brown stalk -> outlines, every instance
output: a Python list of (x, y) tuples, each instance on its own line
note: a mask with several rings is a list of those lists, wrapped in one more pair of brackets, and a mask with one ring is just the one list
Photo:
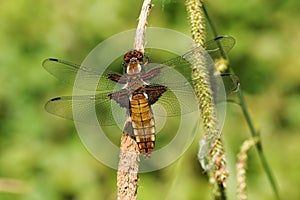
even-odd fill
[[(118, 168), (117, 176), (118, 196), (118, 200), (135, 200), (137, 197), (138, 178), (139, 156), (139, 150), (138, 146), (136, 142), (129, 134), (124, 132), (124, 134), (121, 139), (120, 150), (120, 158)], [(134, 45), (134, 49), (144, 53), (144, 41), (148, 16), (151, 8), (151, 0), (144, 0), (139, 18), (135, 39)]]
[(146, 30), (147, 20), (147, 18), (149, 15), (151, 7), (152, 7), (151, 0), (144, 0), (139, 18), (138, 26), (137, 26), (135, 39), (134, 46), (135, 49), (143, 53), (144, 53), (144, 38)]
[(118, 200), (134, 200), (136, 199), (137, 191), (138, 173), (139, 155), (139, 149), (136, 142), (132, 137), (127, 134), (128, 135), (123, 135), (121, 139), (120, 152), (120, 158), (118, 168), (117, 176), (118, 196)]

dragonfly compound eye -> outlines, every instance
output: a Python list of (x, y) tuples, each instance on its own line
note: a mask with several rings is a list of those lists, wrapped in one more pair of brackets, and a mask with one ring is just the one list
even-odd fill
[(138, 51), (136, 51), (136, 57), (139, 61), (143, 61), (143, 53), (142, 53)]
[(129, 62), (132, 56), (131, 55), (130, 51), (128, 52), (124, 55), (124, 60), (127, 64)]
[(128, 62), (132, 59), (130, 58), (135, 58), (140, 61), (143, 61), (143, 53), (139, 52), (141, 51), (133, 50), (131, 50), (127, 52), (124, 56), (124, 61), (126, 62)]

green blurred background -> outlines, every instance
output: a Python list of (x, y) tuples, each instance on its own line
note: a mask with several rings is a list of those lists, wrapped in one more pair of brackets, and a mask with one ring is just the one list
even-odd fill
[[(114, 34), (136, 27), (142, 1), (133, 0), (119, 1), (89, 0), (85, 1), (73, 0), (62, 1), (52, 0), (36, 1), (32, 0), (0, 1), (0, 186), (0, 190), (10, 190), (15, 192), (0, 192), (0, 200), (20, 199), (24, 200), (115, 199), (117, 195), (116, 178), (116, 171), (105, 166), (92, 157), (81, 143), (72, 122), (56, 117), (45, 112), (43, 107), (45, 102), (52, 97), (71, 94), (72, 88), (56, 80), (42, 68), (41, 63), (46, 57), (56, 57), (80, 63), (85, 57), (98, 43)], [(287, 0), (283, 1), (258, 0), (240, 1), (215, 0), (207, 2), (207, 7), (220, 35), (230, 35), (236, 38), (237, 44), (229, 55), (232, 66), (241, 80), (241, 87), (245, 93), (249, 109), (256, 127), (260, 131), (265, 154), (277, 181), (282, 199), (300, 199), (300, 162), (299, 158), (300, 146), (299, 124), (300, 116), (300, 61), (299, 57), (300, 31), (300, 1)], [(210, 188), (196, 158), (198, 145), (196, 140), (181, 159), (170, 166), (159, 171), (140, 175), (138, 199), (189, 199), (210, 199)], [(239, 106), (230, 104), (223, 134), (225, 142), (230, 176), (228, 184), (228, 199), (235, 199), (235, 169), (236, 155), (242, 142), (251, 136)], [(155, 5), (151, 12), (148, 25), (169, 28), (189, 34), (189, 28), (184, 3), (177, 1), (152, 1)], [(247, 175), (249, 199), (276, 199), (259, 160), (256, 150), (250, 150)], [(208, 30), (208, 39), (212, 38), (210, 30)]]

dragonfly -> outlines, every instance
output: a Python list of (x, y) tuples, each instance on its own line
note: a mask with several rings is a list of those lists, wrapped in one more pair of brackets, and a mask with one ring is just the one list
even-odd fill
[[(204, 48), (200, 47), (194, 49), (183, 55), (176, 57), (161, 64), (151, 65), (150, 58), (146, 56), (141, 52), (136, 50), (131, 50), (126, 53), (123, 58), (123, 74), (112, 71), (106, 68), (82, 66), (74, 63), (54, 58), (49, 58), (43, 61), (43, 67), (51, 74), (62, 81), (84, 90), (96, 90), (98, 94), (92, 95), (66, 96), (55, 97), (49, 100), (45, 105), (45, 109), (50, 113), (64, 118), (86, 123), (90, 122), (91, 112), (96, 109), (97, 119), (100, 126), (114, 126), (119, 123), (124, 123), (123, 133), (132, 136), (137, 143), (140, 152), (145, 158), (149, 158), (154, 149), (156, 138), (156, 129), (155, 116), (164, 116), (169, 117), (178, 116), (193, 112), (199, 108), (193, 93), (187, 88), (195, 81), (190, 78), (191, 72), (189, 58), (202, 54)], [(227, 36), (222, 36), (206, 43), (205, 49), (212, 55), (217, 55), (218, 49), (215, 45), (216, 42), (221, 43), (225, 52), (229, 51), (234, 45), (234, 38)], [(230, 87), (225, 87), (228, 93), (235, 91), (238, 84), (234, 76), (227, 74), (223, 76), (224, 82), (229, 83)], [(161, 105), (166, 112), (153, 111), (152, 107), (157, 104)], [(181, 96), (188, 97), (189, 102), (180, 102), (174, 93)], [(76, 76), (79, 72), (83, 83), (74, 84)], [(125, 116), (120, 117), (119, 110), (125, 112)], [(80, 114), (74, 117), (73, 113), (73, 109)], [(96, 80), (98, 81), (97, 85), (91, 84)], [(180, 71), (179, 75), (173, 71)], [(186, 77), (181, 80), (180, 76)]]

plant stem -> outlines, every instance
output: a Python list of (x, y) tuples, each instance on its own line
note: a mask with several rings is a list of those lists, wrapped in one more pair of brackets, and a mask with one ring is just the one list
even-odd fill
[(149, 17), (150, 10), (152, 6), (151, 4), (151, 0), (144, 0), (139, 18), (138, 26), (137, 26), (135, 39), (134, 46), (135, 49), (143, 53), (144, 53), (144, 38), (146, 30), (147, 20), (148, 15)]
[[(120, 158), (118, 168), (117, 176), (118, 196), (118, 200), (135, 200), (137, 197), (138, 178), (139, 160), (139, 149), (137, 144), (135, 140), (130, 135), (132, 134), (124, 132), (124, 134), (122, 137), (120, 147)], [(140, 52), (144, 53), (144, 38), (146, 30), (147, 18), (149, 14), (151, 7), (151, 0), (144, 0), (140, 14), (134, 44), (134, 48)]]
[[(214, 36), (214, 38), (218, 37), (218, 35), (215, 27), (209, 15), (208, 14), (204, 4), (203, 5), (203, 11), (205, 15), (209, 25), (211, 29)], [(219, 40), (217, 40), (217, 44), (220, 50), (221, 55), (222, 57), (223, 58), (227, 60), (228, 60), (227, 54), (225, 52)]]
[[(261, 140), (259, 139), (255, 146), (258, 152), (259, 157), (261, 161), (263, 168), (267, 175), (268, 179), (275, 194), (277, 199), (280, 199), (278, 191), (276, 182), (272, 172), (267, 161), (265, 156), (263, 152), (262, 143), (261, 145)], [(241, 89), (239, 89), (238, 93), (238, 97), (240, 101), (240, 104), (239, 104), (245, 117), (250, 130), (251, 134), (253, 138), (260, 138), (260, 136), (255, 129), (253, 124), (249, 113), (247, 107), (246, 102)]]
[(139, 149), (134, 139), (128, 135), (124, 135), (121, 140), (120, 153), (120, 158), (118, 168), (117, 176), (118, 196), (118, 200), (134, 200), (136, 199), (137, 191), (138, 173), (139, 155)]
[[(279, 199), (280, 199), (278, 191), (276, 182), (273, 175), (271, 171), (268, 163), (264, 155), (261, 142), (260, 139), (255, 145), (257, 150), (264, 169), (266, 173), (272, 188), (278, 200)], [(258, 133), (256, 131), (247, 108), (246, 102), (241, 89), (239, 89), (238, 93), (238, 97), (240, 102), (240, 106), (245, 117), (250, 130), (251, 134), (253, 138), (260, 138)], [(209, 16), (207, 11), (204, 5), (203, 4), (203, 9), (207, 19), (210, 27), (211, 27), (214, 37), (218, 37), (218, 35), (215, 27), (212, 21)], [(221, 43), (217, 43), (219, 48), (221, 49), (222, 56), (223, 58), (228, 60), (226, 54), (223, 50)], [(228, 67), (232, 73), (234, 73), (232, 68), (229, 66)], [(229, 61), (228, 64), (229, 65)]]

